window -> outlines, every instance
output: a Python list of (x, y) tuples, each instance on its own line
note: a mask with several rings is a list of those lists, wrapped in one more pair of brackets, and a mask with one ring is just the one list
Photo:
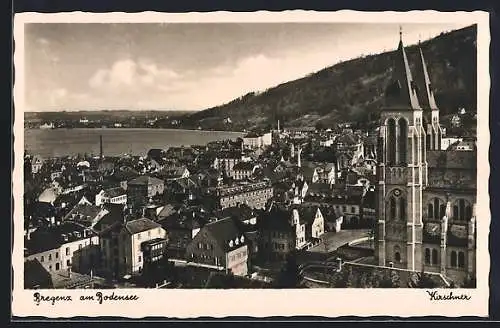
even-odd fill
[(50, 271), (52, 271), (52, 265), (50, 265), (49, 268)]
[(138, 233), (137, 238), (139, 241), (141, 238), (141, 233)]
[(68, 247), (66, 247), (65, 253), (68, 257), (70, 254), (70, 248)]
[(68, 259), (66, 262), (66, 264), (69, 268), (71, 265), (71, 260)]
[(457, 255), (456, 251), (452, 251), (451, 254), (451, 267), (457, 267)]
[(433, 218), (434, 216), (433, 204), (429, 203), (428, 206), (428, 218)]
[(41, 256), (40, 261), (40, 262), (44, 262), (44, 256)]
[(406, 119), (402, 118), (400, 118), (398, 124), (399, 122), (399, 164), (406, 164), (407, 162), (407, 143), (408, 139), (407, 130), (407, 123)]
[(138, 256), (138, 262), (140, 263), (142, 261), (142, 257), (140, 256)]
[(346, 206), (342, 206), (342, 211), (345, 212), (347, 211), (347, 207)]
[(436, 249), (433, 249), (432, 252), (432, 263), (433, 265), (437, 265), (438, 263), (438, 253)]
[(351, 212), (353, 213), (357, 212), (355, 210), (355, 207), (351, 207)]
[(394, 260), (399, 263), (400, 261), (401, 263), (401, 260), (400, 247), (396, 245), (395, 247), (394, 245)]
[(395, 120), (391, 118), (387, 122), (388, 129), (387, 138), (388, 147), (387, 150), (387, 161), (389, 165), (394, 164), (395, 164), (396, 160), (396, 124)]
[(149, 229), (148, 233), (148, 237), (151, 237), (151, 231)]
[(425, 251), (425, 264), (430, 264), (431, 262), (431, 252), (429, 248), (426, 248)]
[(49, 254), (48, 256), (48, 260), (51, 261), (52, 259), (52, 254)]
[(396, 201), (394, 197), (391, 197), (390, 200), (390, 219), (395, 219), (396, 217)]
[(465, 257), (464, 252), (459, 252), (458, 255), (458, 267), (460, 268), (464, 268), (465, 266)]
[(58, 263), (56, 263), (55, 268), (55, 269), (57, 272), (60, 268), (60, 264)]
[(404, 198), (400, 198), (399, 200), (400, 210), (400, 216), (401, 220), (406, 220), (406, 200)]

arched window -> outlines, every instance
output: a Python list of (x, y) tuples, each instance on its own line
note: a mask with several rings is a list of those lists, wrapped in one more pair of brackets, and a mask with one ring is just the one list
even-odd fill
[(432, 150), (432, 143), (431, 134), (427, 134), (426, 137), (426, 141), (427, 147), (430, 149), (428, 150)]
[(432, 263), (433, 265), (437, 265), (438, 261), (438, 253), (436, 249), (433, 249), (432, 252)]
[(459, 252), (458, 255), (458, 267), (460, 268), (464, 268), (465, 266), (465, 257), (464, 252)]
[(434, 207), (432, 203), (429, 203), (428, 206), (428, 218), (433, 218), (434, 216)]
[(430, 264), (431, 262), (431, 253), (429, 248), (426, 248), (425, 251), (425, 264)]
[(456, 251), (452, 251), (451, 254), (451, 267), (457, 267), (457, 255)]
[(406, 220), (406, 201), (402, 196), (399, 200), (400, 220)]
[(399, 125), (399, 146), (398, 144), (399, 150), (399, 164), (407, 164), (407, 155), (408, 129), (407, 122), (404, 118), (400, 118), (398, 123)]
[(393, 197), (391, 197), (390, 200), (390, 217), (393, 221), (396, 217), (396, 199)]
[(396, 125), (395, 120), (391, 118), (387, 122), (388, 131), (387, 138), (387, 163), (390, 164), (396, 164)]
[(435, 198), (434, 201), (434, 219), (439, 219), (439, 207), (440, 203), (438, 198)]
[(394, 258), (395, 262), (401, 263), (399, 262), (401, 262), (401, 258), (400, 247), (396, 245), (395, 247), (394, 245)]
[(459, 219), (461, 220), (465, 220), (465, 201), (462, 199), (461, 198), (458, 202), (459, 206)]
[(468, 202), (463, 199), (458, 199), (455, 203), (453, 207), (453, 219), (458, 220), (469, 220), (472, 216), (472, 208)]

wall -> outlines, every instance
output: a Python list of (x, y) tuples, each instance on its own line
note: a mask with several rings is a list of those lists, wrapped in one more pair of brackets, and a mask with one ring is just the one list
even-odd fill
[(243, 276), (248, 274), (248, 267), (247, 263), (248, 259), (248, 249), (247, 244), (243, 246), (231, 251), (226, 254), (226, 267), (229, 271), (229, 268), (233, 274)]

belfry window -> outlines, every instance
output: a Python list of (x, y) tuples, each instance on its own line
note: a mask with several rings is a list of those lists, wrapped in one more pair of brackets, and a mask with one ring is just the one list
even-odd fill
[(396, 164), (396, 123), (394, 119), (390, 118), (387, 122), (388, 133), (387, 134), (387, 163), (392, 165)]
[(425, 251), (425, 264), (430, 264), (431, 262), (431, 252), (429, 248), (426, 248)]
[(399, 146), (398, 144), (399, 150), (399, 164), (407, 164), (407, 155), (408, 129), (407, 122), (404, 118), (400, 118), (398, 123), (399, 125)]

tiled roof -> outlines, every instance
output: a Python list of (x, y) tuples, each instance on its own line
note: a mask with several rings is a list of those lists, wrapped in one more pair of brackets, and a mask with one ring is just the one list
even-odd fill
[(125, 228), (129, 234), (136, 234), (145, 231), (150, 230), (161, 227), (161, 225), (147, 218), (141, 218), (131, 221), (130, 221), (125, 224)]
[[(240, 230), (238, 226), (232, 218), (228, 218), (209, 223), (204, 227), (213, 237), (217, 242), (225, 251), (229, 251), (240, 247), (246, 244), (246, 240), (241, 241), (241, 237), (244, 235), (244, 231)], [(238, 243), (232, 243), (232, 247), (229, 245), (230, 241), (235, 241), (233, 240), (238, 239)]]

